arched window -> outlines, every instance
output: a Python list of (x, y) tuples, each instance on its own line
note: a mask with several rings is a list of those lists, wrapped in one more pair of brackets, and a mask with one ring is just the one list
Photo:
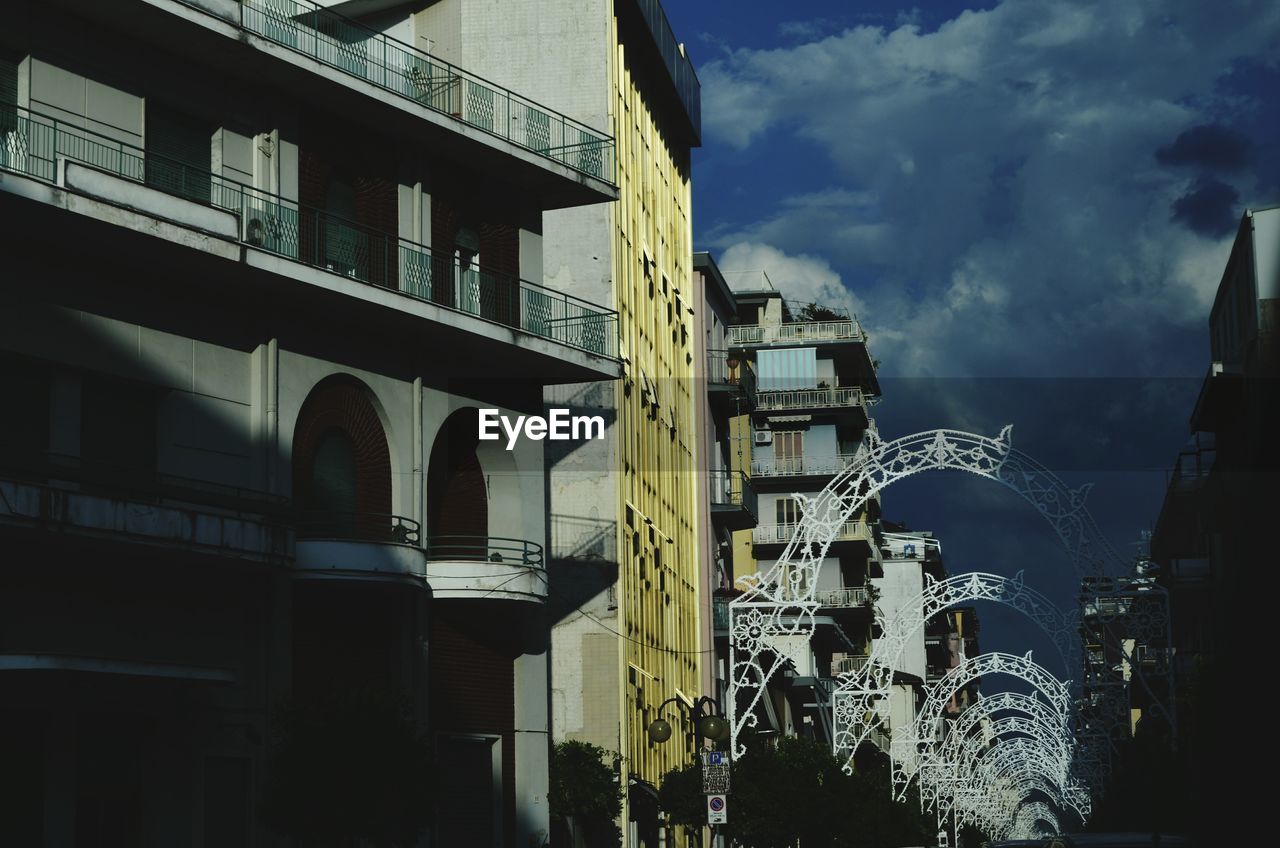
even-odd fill
[(311, 487), (306, 495), (308, 501), (307, 508), (314, 511), (348, 515), (356, 512), (356, 472), (354, 443), (347, 433), (337, 428), (332, 428), (323, 435), (317, 448), (312, 463)]

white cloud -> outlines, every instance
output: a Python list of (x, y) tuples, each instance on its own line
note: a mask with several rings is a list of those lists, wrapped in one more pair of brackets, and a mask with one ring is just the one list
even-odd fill
[[(989, 11), (966, 11), (927, 34), (912, 22), (890, 30), (866, 25), (781, 50), (735, 50), (702, 68), (706, 144), (749, 148), (765, 134), (793, 134), (830, 157), (830, 181), (822, 191), (798, 192), (747, 222), (713, 224), (705, 240), (735, 258), (783, 263), (797, 300), (836, 294), (841, 283), (856, 287), (858, 311), (877, 339), (877, 353), (892, 372), (913, 374), (1072, 373), (1156, 373), (1199, 367), (1207, 352), (1187, 346), (1203, 325), (1231, 238), (1202, 238), (1171, 220), (1170, 205), (1187, 191), (1193, 175), (1157, 165), (1152, 153), (1188, 127), (1216, 115), (1259, 108), (1257, 103), (1219, 98), (1214, 82), (1243, 57), (1267, 57), (1280, 39), (1280, 4), (1172, 2), (1101, 3), (1007, 0)], [(1257, 188), (1251, 175), (1241, 173), (1232, 183), (1245, 199)]]

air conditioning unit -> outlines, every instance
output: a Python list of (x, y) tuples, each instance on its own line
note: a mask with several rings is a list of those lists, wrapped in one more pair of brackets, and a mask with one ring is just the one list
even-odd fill
[(759, 445), (769, 445), (772, 441), (772, 434), (770, 430), (757, 430), (754, 434), (754, 444)]

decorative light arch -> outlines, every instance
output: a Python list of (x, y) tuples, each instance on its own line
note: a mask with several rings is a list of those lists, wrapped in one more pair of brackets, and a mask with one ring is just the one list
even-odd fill
[[(1083, 502), (1092, 484), (1073, 490), (1039, 462), (1011, 447), (1011, 426), (1004, 427), (996, 438), (945, 429), (927, 431), (885, 443), (869, 429), (853, 460), (816, 497), (796, 496), (802, 507), (802, 520), (777, 562), (766, 572), (747, 579), (748, 589), (730, 604), (730, 685), (734, 693), (728, 702), (733, 756), (745, 753), (739, 735), (759, 723), (756, 712), (770, 679), (782, 668), (798, 659), (792, 656), (793, 645), (813, 635), (818, 570), (839, 528), (864, 507), (868, 498), (896, 481), (930, 470), (960, 470), (999, 482), (1023, 497), (1048, 521), (1062, 543), (1078, 577), (1122, 572), (1125, 564), (1098, 529)], [(772, 653), (772, 660), (762, 663), (761, 653)], [(737, 702), (743, 693), (748, 697), (745, 706)]]
[(897, 614), (887, 623), (882, 615), (877, 615), (877, 623), (883, 635), (874, 640), (869, 661), (863, 668), (841, 675), (839, 684), (832, 694), (833, 752), (845, 754), (849, 771), (854, 753), (871, 732), (872, 725), (862, 719), (873, 710), (877, 700), (889, 696), (893, 669), (898, 667), (911, 639), (933, 617), (947, 608), (971, 601), (984, 600), (1004, 604), (1022, 613), (1037, 623), (1053, 643), (1066, 668), (1079, 668), (1078, 613), (1074, 610), (1064, 613), (1045, 596), (1025, 584), (1020, 570), (1013, 578), (978, 571), (962, 574), (938, 581), (925, 573), (926, 585), (918, 595), (900, 605)]

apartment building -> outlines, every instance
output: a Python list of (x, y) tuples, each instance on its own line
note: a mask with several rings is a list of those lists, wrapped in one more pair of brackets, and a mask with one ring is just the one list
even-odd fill
[[(626, 845), (657, 845), (661, 823), (654, 790), (665, 772), (688, 761), (694, 746), (693, 722), (682, 708), (660, 705), (672, 698), (687, 707), (703, 695), (699, 501), (704, 463), (698, 455), (698, 315), (692, 275), (690, 150), (700, 144), (700, 97), (698, 79), (658, 0), (554, 0), (532, 4), (488, 4), (475, 14), (502, 29), (502, 49), (465, 56), (483, 74), (597, 127), (611, 129), (616, 142), (618, 201), (608, 206), (563, 208), (543, 217), (541, 246), (547, 285), (618, 311), (622, 378), (612, 382), (564, 386), (547, 391), (546, 403), (606, 418), (606, 437), (586, 445), (568, 445), (550, 458), (553, 691), (552, 724), (556, 740), (582, 740), (616, 753), (618, 778), (627, 787), (621, 826)], [(661, 714), (677, 731), (667, 743), (652, 743), (645, 730)], [(470, 26), (464, 4), (462, 31)]]
[(477, 438), (479, 408), (511, 416), (542, 412), (545, 387), (619, 379), (617, 313), (545, 281), (543, 215), (568, 208), (601, 208), (618, 197), (612, 129), (597, 113), (571, 117), (463, 68), (476, 51), (499, 63), (507, 53), (490, 3), (312, 3), (299, 0), (63, 0), (8, 4), (0, 34), (0, 202), (6, 270), (0, 277), (0, 382), (8, 402), (0, 431), (0, 785), (4, 786), (2, 845), (282, 846), (316, 831), (350, 845), (360, 837), (445, 845), (540, 845), (548, 834), (549, 699), (546, 547), (548, 532), (545, 443), (523, 439), (511, 450)]

